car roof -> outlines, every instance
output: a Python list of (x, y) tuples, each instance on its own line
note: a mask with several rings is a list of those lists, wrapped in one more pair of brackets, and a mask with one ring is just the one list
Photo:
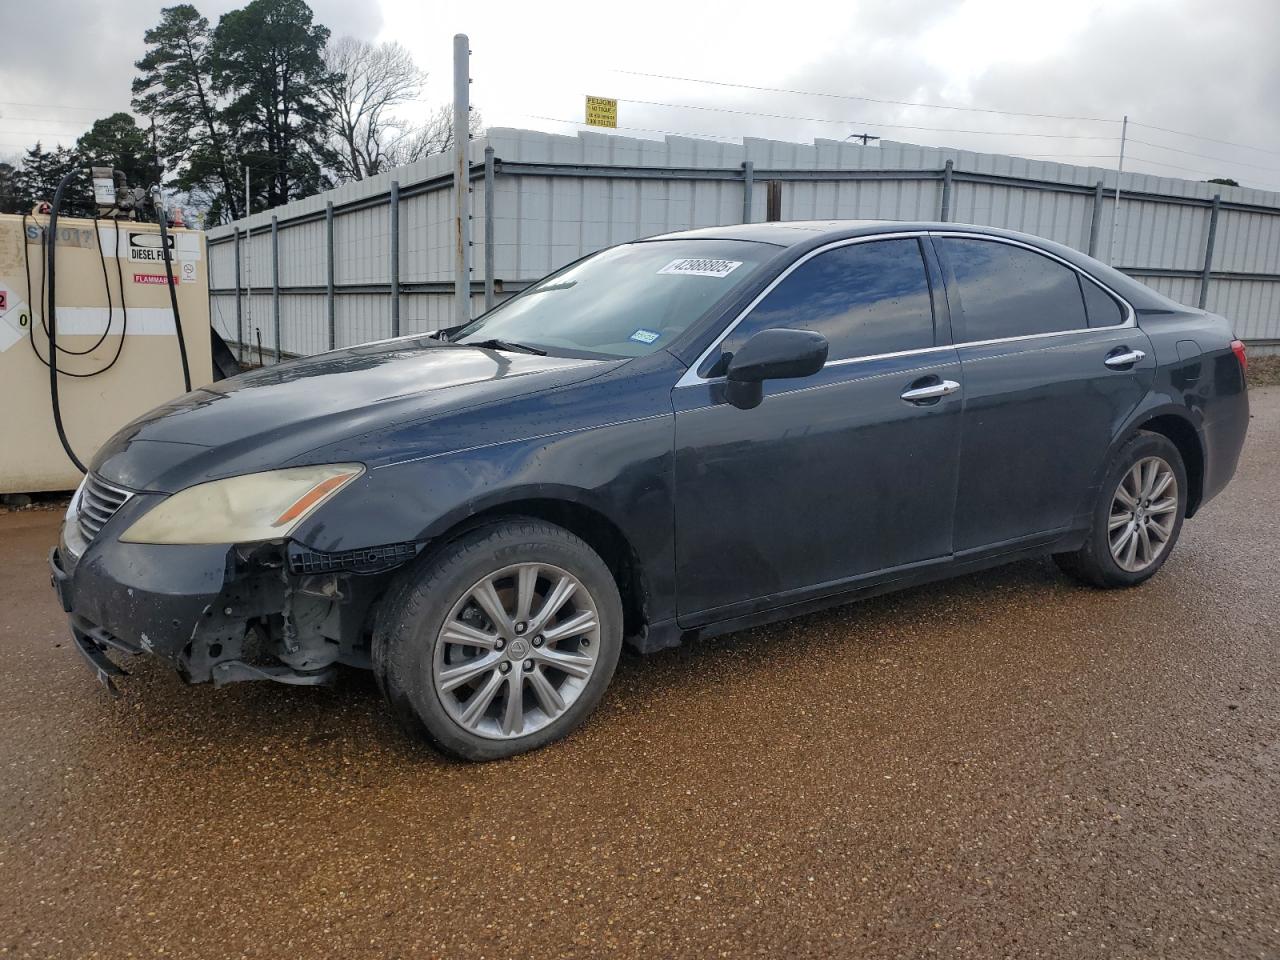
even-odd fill
[(1163, 312), (1186, 312), (1190, 310), (1121, 272), (1071, 247), (1037, 236), (997, 227), (942, 221), (840, 220), (810, 220), (726, 225), (662, 234), (645, 240), (697, 239), (754, 241), (794, 249), (792, 256), (801, 256), (806, 251), (836, 241), (864, 236), (923, 231), (958, 232), (1016, 240), (1060, 257), (1096, 278), (1127, 299), (1136, 309)]
[(935, 231), (963, 231), (1018, 239), (1045, 246), (1048, 242), (1038, 237), (992, 227), (951, 222), (933, 221), (908, 222), (885, 220), (808, 220), (737, 224), (674, 232), (647, 238), (651, 240), (686, 239), (713, 239), (764, 242), (786, 247), (801, 245), (821, 244), (842, 239), (885, 233), (928, 230)]
[(905, 225), (894, 221), (872, 220), (814, 220), (735, 224), (675, 232), (647, 238), (651, 240), (684, 239), (718, 239), (763, 242), (785, 247), (903, 229)]

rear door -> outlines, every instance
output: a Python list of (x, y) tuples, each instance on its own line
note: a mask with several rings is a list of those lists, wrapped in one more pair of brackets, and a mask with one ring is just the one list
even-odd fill
[(1092, 504), (1092, 488), (1114, 435), (1151, 386), (1155, 358), (1145, 335), (1135, 326), (1130, 308), (1070, 264), (1027, 245), (988, 237), (937, 234), (933, 241), (942, 263), (965, 390), (954, 537), (956, 553), (1031, 540), (1082, 524)]
[[(944, 321), (935, 327), (932, 294), (941, 302), (940, 275), (931, 284), (920, 239), (913, 236), (841, 245), (810, 255), (782, 278), (676, 387), (676, 541), (680, 621), (687, 626), (727, 618), (833, 591), (865, 574), (945, 557), (951, 551), (951, 521), (959, 445), (960, 371)], [(809, 379), (766, 381), (762, 405), (745, 411), (724, 401), (721, 375), (730, 355), (755, 333), (770, 328), (814, 329), (828, 338), (831, 353), (824, 369)]]

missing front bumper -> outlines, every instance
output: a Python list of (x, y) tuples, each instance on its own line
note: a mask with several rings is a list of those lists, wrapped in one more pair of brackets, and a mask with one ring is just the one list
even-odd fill
[(121, 650), (130, 656), (140, 651), (130, 647), (99, 628), (72, 617), (71, 630), (73, 642), (77, 650), (95, 673), (96, 677), (113, 697), (121, 695), (112, 678), (127, 676), (128, 672), (111, 660), (106, 653), (109, 646)]
[[(145, 653), (171, 665), (189, 683), (212, 682), (216, 686), (261, 679), (293, 685), (321, 685), (333, 682), (336, 662), (367, 668), (368, 657), (364, 616), (386, 577), (337, 573), (297, 575), (288, 568), (280, 548), (255, 548), (253, 552), (176, 548), (132, 547), (104, 557), (65, 559), (56, 547), (49, 554), (50, 581), (70, 622), (73, 643), (100, 683), (114, 695), (120, 694), (115, 680), (128, 674), (115, 656)], [(199, 590), (157, 591), (159, 583), (197, 586)], [(147, 575), (145, 581), (134, 576), (139, 569)]]

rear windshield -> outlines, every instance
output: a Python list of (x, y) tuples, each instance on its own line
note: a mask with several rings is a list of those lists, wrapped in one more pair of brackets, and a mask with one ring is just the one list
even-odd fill
[(761, 266), (780, 251), (772, 244), (732, 240), (665, 240), (625, 244), (605, 250), (551, 275), (467, 326), (451, 338), (454, 343), (478, 343), (494, 339), (538, 348), (551, 353), (619, 358), (643, 356), (670, 345), (682, 332), (745, 285)]

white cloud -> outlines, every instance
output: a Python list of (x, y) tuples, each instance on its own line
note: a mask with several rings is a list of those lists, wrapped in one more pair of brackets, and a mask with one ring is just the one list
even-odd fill
[[(1137, 121), (1280, 150), (1280, 60), (1273, 49), (1280, 34), (1280, 2), (1262, 0), (832, 0), (789, 5), (658, 0), (633, 5), (582, 0), (549, 3), (386, 0), (357, 5), (338, 0), (315, 0), (316, 18), (336, 32), (399, 41), (431, 75), (418, 114), (450, 99), (452, 34), (466, 31), (472, 40), (473, 99), (489, 124), (567, 131), (577, 127), (535, 118), (581, 119), (585, 94), (783, 115), (783, 119), (623, 102), (620, 112), (623, 126), (694, 134), (770, 136), (801, 141), (867, 131), (891, 139), (1026, 155), (1083, 155), (1082, 162), (1109, 165), (1116, 149), (1117, 124), (1018, 117), (780, 94), (636, 77), (617, 71), (630, 70), (862, 96), (1027, 112), (1117, 119), (1126, 112)], [(142, 31), (157, 20), (163, 0), (137, 0), (124, 4), (54, 2), (8, 3), (0, 14), (0, 35), (49, 41), (12, 44), (0, 66), (0, 98), (54, 106), (30, 108), (0, 104), (0, 157), (34, 141), (33, 130), (68, 143), (96, 117), (128, 105), (132, 63), (143, 52)], [(1194, 179), (1223, 174), (1253, 185), (1280, 187), (1280, 156), (1136, 127), (1128, 167)], [(211, 20), (237, 2), (196, 3)], [(1074, 140), (1032, 136), (1031, 132), (1102, 138)]]

